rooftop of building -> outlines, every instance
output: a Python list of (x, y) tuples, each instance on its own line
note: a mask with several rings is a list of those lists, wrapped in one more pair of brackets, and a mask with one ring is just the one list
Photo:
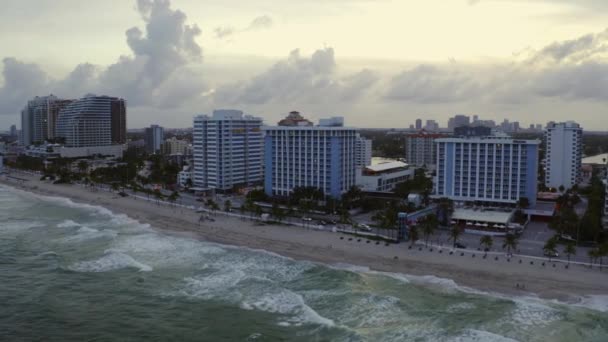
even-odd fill
[(481, 142), (485, 143), (508, 144), (525, 144), (540, 145), (542, 141), (538, 140), (533, 140), (515, 139), (509, 136), (495, 135), (489, 136), (482, 136), (460, 137), (449, 137), (436, 139), (437, 142)]
[(388, 161), (374, 164), (364, 167), (364, 174), (369, 175), (375, 175), (385, 173), (390, 173), (405, 170), (409, 168), (409, 165), (403, 162), (399, 161)]
[(244, 115), (243, 111), (230, 109), (220, 109), (218, 110), (214, 110), (211, 115), (199, 115), (195, 117), (195, 120), (224, 121), (235, 120), (243, 120), (262, 121), (261, 118), (250, 115)]
[(478, 222), (493, 224), (497, 224), (506, 225), (510, 221), (513, 211), (511, 210), (499, 210), (479, 208), (466, 208), (455, 208), (451, 218), (454, 220), (460, 220), (469, 222), (473, 223)]
[(431, 132), (425, 129), (422, 129), (415, 133), (406, 134), (406, 137), (411, 138), (440, 138), (449, 136), (447, 134), (435, 132)]
[(603, 153), (605, 154), (601, 154), (593, 156), (586, 157), (582, 159), (582, 163), (583, 165), (587, 164), (592, 165), (605, 165), (608, 160), (608, 153)]

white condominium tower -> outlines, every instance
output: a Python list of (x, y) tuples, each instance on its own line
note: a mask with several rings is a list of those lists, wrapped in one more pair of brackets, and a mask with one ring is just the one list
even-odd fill
[(357, 136), (356, 145), (356, 163), (357, 167), (361, 169), (367, 166), (371, 165), (372, 157), (372, 140), (359, 136)]
[(249, 186), (262, 181), (263, 177), (262, 170), (263, 137), (261, 129), (262, 125), (262, 119), (253, 116), (243, 115), (243, 111), (233, 110), (215, 110), (211, 116), (202, 115), (194, 118), (193, 146), (194, 152), (194, 185), (199, 188), (208, 189), (215, 189), (223, 191), (231, 190), (236, 186)]
[(582, 151), (583, 147), (582, 140), (583, 129), (576, 123), (571, 121), (560, 123), (554, 123), (552, 122), (548, 124), (544, 135), (546, 147), (546, 152), (545, 161), (546, 165), (545, 176), (545, 186), (552, 188), (558, 188), (562, 186), (567, 190), (579, 182), (581, 177), (581, 171)]
[(436, 140), (437, 147), (437, 174), (434, 184), (434, 197), (446, 197), (455, 201), (468, 202), (483, 202), (488, 205), (499, 204), (506, 204), (515, 205), (520, 198), (526, 197), (533, 206), (536, 202), (537, 192), (538, 150), (540, 141), (534, 140), (518, 140), (503, 136), (463, 136), (451, 138), (440, 138)]
[(116, 97), (100, 96), (89, 94), (83, 98), (73, 101), (62, 109), (59, 113), (56, 126), (56, 136), (65, 139), (65, 146), (70, 147), (81, 147), (106, 146), (124, 143), (126, 136), (126, 111), (125, 101)]
[(295, 187), (312, 187), (322, 190), (325, 195), (338, 198), (356, 184), (356, 173), (358, 169), (356, 163), (356, 158), (358, 130), (337, 125), (340, 120), (334, 119), (320, 121), (330, 126), (297, 126), (299, 125), (266, 127), (265, 148), (265, 177), (264, 181), (265, 191), (269, 196), (276, 196), (287, 197)]

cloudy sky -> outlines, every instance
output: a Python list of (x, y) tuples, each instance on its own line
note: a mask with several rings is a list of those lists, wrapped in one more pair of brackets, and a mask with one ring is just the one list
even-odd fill
[(28, 98), (49, 93), (68, 98), (93, 93), (125, 97), (129, 104), (129, 129), (156, 123), (169, 127), (190, 127), (193, 116), (219, 108), (233, 108), (264, 117), (270, 125), (291, 110), (297, 109), (312, 119), (337, 115), (345, 116), (348, 125), (363, 127), (407, 127), (417, 118), (438, 120), (444, 125), (449, 116), (461, 113), (502, 121), (504, 117), (527, 124), (570, 119), (578, 120), (588, 130), (608, 130), (608, 0), (203, 0), (2, 0), (0, 15), (0, 130), (20, 121), (18, 114)]

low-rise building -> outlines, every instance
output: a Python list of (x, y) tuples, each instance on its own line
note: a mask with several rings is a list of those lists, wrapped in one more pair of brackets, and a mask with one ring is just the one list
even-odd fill
[(181, 187), (185, 187), (189, 184), (188, 183), (192, 184), (194, 175), (194, 173), (192, 169), (189, 165), (187, 165), (183, 167), (182, 171), (179, 172), (177, 176), (177, 184)]
[(402, 183), (410, 179), (414, 174), (414, 169), (409, 167), (408, 164), (398, 161), (389, 161), (381, 163), (367, 166), (357, 175), (357, 184), (363, 191), (378, 192), (389, 192), (394, 190), (397, 184)]

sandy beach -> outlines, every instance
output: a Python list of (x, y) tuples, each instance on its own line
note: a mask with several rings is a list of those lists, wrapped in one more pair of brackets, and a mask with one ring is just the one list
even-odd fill
[[(343, 234), (312, 230), (284, 225), (265, 225), (249, 220), (215, 214), (215, 222), (206, 221), (199, 223), (200, 215), (193, 210), (157, 204), (132, 197), (123, 198), (114, 193), (90, 190), (78, 185), (56, 185), (38, 180), (39, 176), (31, 176), (20, 174), (17, 176), (28, 180), (23, 182), (5, 178), (0, 178), (2, 184), (43, 195), (69, 198), (75, 202), (102, 206), (116, 213), (122, 213), (167, 233), (187, 234), (196, 238), (217, 243), (261, 249), (297, 259), (319, 262), (332, 265), (339, 264), (348, 264), (367, 267), (371, 270), (450, 279), (460, 286), (487, 292), (524, 295), (536, 295), (541, 298), (575, 302), (586, 295), (608, 295), (608, 270), (591, 269), (581, 265), (572, 265), (567, 270), (564, 263), (541, 265), (542, 260), (514, 256), (509, 262), (504, 254), (498, 256), (499, 260), (494, 260), (494, 254), (483, 260), (483, 252), (467, 251), (463, 257), (460, 250), (451, 256), (445, 248), (442, 254), (435, 248), (432, 252), (425, 249), (408, 249), (409, 244), (376, 245), (374, 241), (367, 243), (365, 238), (348, 240), (348, 236)], [(518, 288), (515, 284), (525, 284), (525, 289)]]

